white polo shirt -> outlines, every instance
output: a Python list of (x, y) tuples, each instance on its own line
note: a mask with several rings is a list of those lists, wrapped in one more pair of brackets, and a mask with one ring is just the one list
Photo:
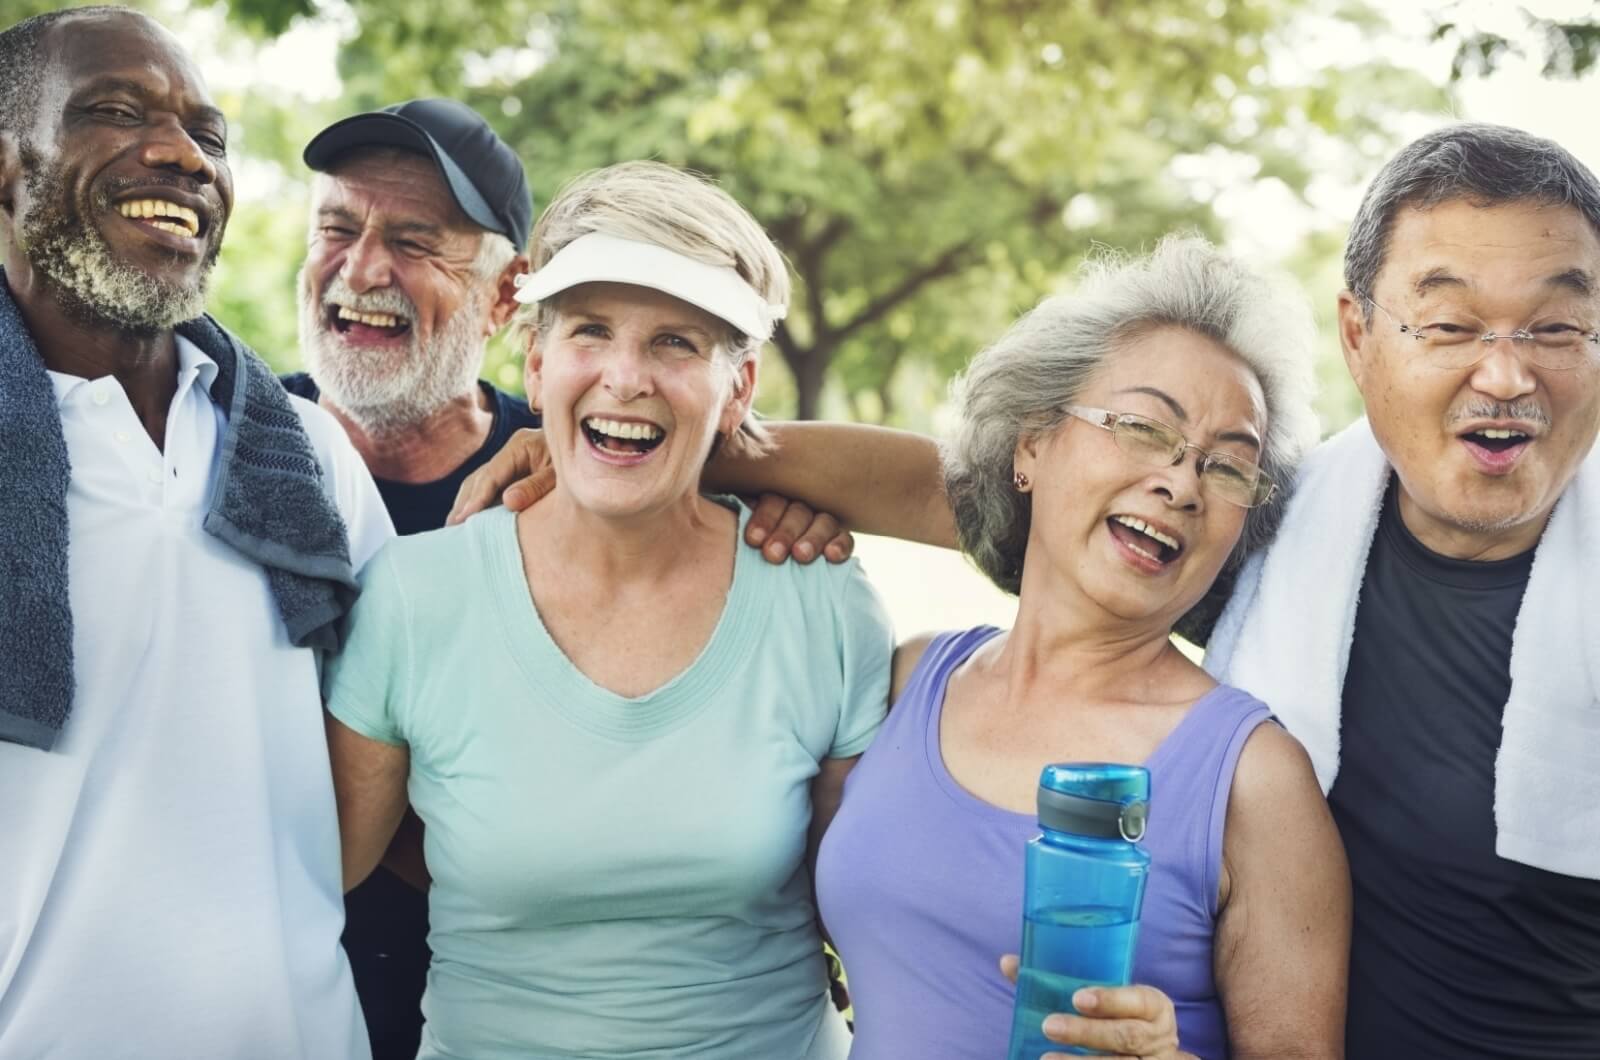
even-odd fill
[[(223, 421), (208, 392), (218, 365), (180, 338), (178, 388), (167, 417), (165, 453), (154, 446), (115, 377), (88, 380), (51, 372), (72, 469), (67, 500), (76, 692), (65, 730), (51, 753), (0, 742), (0, 1060), (346, 1060), (370, 1053), (340, 934), (343, 918), (339, 840), (314, 653), (290, 646), (263, 569), (202, 529)], [(352, 557), (358, 568), (393, 531), (373, 481), (337, 422), (313, 404), (292, 397), (327, 474), (330, 491), (350, 530)]]

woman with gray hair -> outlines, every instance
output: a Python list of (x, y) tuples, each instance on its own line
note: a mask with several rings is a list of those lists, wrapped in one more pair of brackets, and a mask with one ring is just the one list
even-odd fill
[(1130, 988), (1079, 990), (1074, 1014), (1052, 1015), (1043, 1025), (1049, 1039), (1130, 1055), (1161, 1055), (1149, 1043), (1175, 1025), (1177, 1045), (1193, 1056), (1341, 1057), (1349, 892), (1340, 842), (1304, 751), (1251, 695), (1215, 682), (1171, 641), (1174, 626), (1197, 610), (1221, 572), (1270, 539), (1294, 465), (1317, 435), (1310, 404), (1311, 321), (1302, 301), (1197, 240), (1167, 239), (1145, 260), (1095, 264), (1074, 294), (1046, 300), (973, 361), (956, 387), (960, 424), (944, 455), (944, 481), (961, 547), (999, 587), (1020, 597), (1013, 629), (982, 627), (915, 639), (897, 650), (891, 719), (851, 775), (818, 861), (818, 893), (824, 921), (845, 963), (857, 1012), (856, 1060), (930, 1054), (976, 1060), (1004, 1054), (1014, 997), (993, 962), (1016, 941), (1023, 899), (1022, 847), (1037, 831), (1033, 809), (1040, 768), (1060, 760), (1142, 763), (1151, 773), (1152, 805), (1143, 845), (1152, 859)]
[(548, 206), (533, 234), (533, 271), (520, 288), (527, 383), (559, 479), (546, 502), (518, 514), (501, 509), (441, 531), (395, 540), (369, 564), (344, 650), (329, 668), (326, 709), (348, 889), (377, 865), (409, 800), (424, 823), (433, 956), (424, 997), (423, 1058), (490, 1060), (534, 1057), (843, 1060), (849, 1035), (830, 1002), (807, 861), (838, 799), (843, 777), (884, 720), (893, 640), (883, 610), (856, 563), (770, 566), (738, 540), (750, 513), (735, 501), (698, 492), (706, 458), (736, 435), (761, 448), (748, 420), (758, 353), (788, 300), (788, 275), (779, 253), (752, 217), (712, 183), (656, 163), (630, 163), (580, 177)]
[[(957, 388), (960, 426), (943, 456), (943, 490), (930, 446), (910, 435), (832, 425), (779, 425), (776, 453), (717, 462), (708, 476), (727, 486), (776, 489), (828, 509), (859, 529), (961, 546), (998, 586), (1020, 597), (1012, 630), (983, 627), (913, 639), (896, 650), (890, 719), (852, 772), (819, 856), (817, 888), (824, 921), (846, 965), (857, 1018), (852, 1060), (922, 1057), (986, 1060), (1005, 1055), (1014, 995), (995, 959), (1016, 945), (1023, 904), (1023, 845), (1036, 833), (1035, 790), (1042, 766), (1059, 761), (1140, 762), (1151, 771), (1152, 803), (1144, 844), (1152, 859), (1130, 987), (1078, 990), (1072, 1012), (1042, 1021), (1049, 1041), (1132, 1057), (1341, 1057), (1350, 896), (1341, 844), (1305, 752), (1251, 695), (1217, 683), (1172, 642), (1173, 628), (1187, 619), (1202, 627), (1205, 598), (1222, 573), (1272, 536), (1296, 462), (1317, 435), (1310, 400), (1311, 321), (1303, 300), (1195, 239), (1167, 239), (1147, 259), (1097, 263), (1074, 294), (1045, 301), (973, 361)], [(503, 482), (515, 457), (485, 472)]]

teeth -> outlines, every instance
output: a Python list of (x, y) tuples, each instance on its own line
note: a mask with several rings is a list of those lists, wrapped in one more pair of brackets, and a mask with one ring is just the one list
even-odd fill
[(1525, 433), (1520, 431), (1509, 429), (1484, 429), (1477, 432), (1486, 438), (1493, 440), (1502, 440), (1526, 437)]
[(1112, 518), (1118, 522), (1148, 536), (1166, 546), (1176, 551), (1181, 547), (1178, 541), (1170, 536), (1153, 528), (1143, 521), (1135, 517), (1122, 515), (1117, 515)]
[(662, 437), (664, 433), (662, 429), (652, 424), (636, 422), (624, 422), (592, 417), (584, 421), (586, 426), (593, 431), (607, 436), (625, 440), (636, 440), (651, 441)]
[(1136, 552), (1160, 563), (1160, 558), (1147, 551), (1136, 544), (1130, 542), (1126, 545)]
[(344, 306), (338, 306), (338, 319), (365, 324), (370, 326), (386, 328), (395, 327), (401, 322), (399, 318), (391, 314), (383, 313), (369, 313), (357, 311)]
[(192, 237), (199, 233), (199, 215), (192, 209), (162, 199), (141, 199), (125, 201), (117, 204), (118, 212), (124, 217), (140, 219), (163, 218), (172, 219), (178, 223), (156, 223), (154, 227), (177, 234)]

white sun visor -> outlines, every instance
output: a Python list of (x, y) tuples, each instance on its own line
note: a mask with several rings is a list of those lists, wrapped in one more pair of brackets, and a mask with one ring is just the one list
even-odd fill
[(605, 282), (630, 284), (655, 289), (685, 301), (727, 322), (746, 335), (763, 342), (770, 338), (777, 322), (786, 315), (787, 305), (767, 303), (732, 267), (707, 264), (658, 245), (590, 232), (565, 245), (538, 271), (518, 276), (516, 301), (526, 304), (542, 301), (562, 291), (584, 283)]

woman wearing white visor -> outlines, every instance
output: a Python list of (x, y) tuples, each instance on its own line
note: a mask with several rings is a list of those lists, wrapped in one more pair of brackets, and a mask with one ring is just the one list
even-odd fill
[(700, 470), (717, 445), (762, 443), (748, 416), (760, 351), (789, 296), (784, 261), (752, 217), (714, 185), (657, 163), (628, 163), (579, 177), (547, 209), (533, 234), (533, 272), (521, 289), (528, 395), (541, 412), (558, 483), (546, 501), (517, 515), (497, 508), (452, 529), (396, 540), (370, 564), (345, 650), (328, 672), (329, 731), (349, 887), (376, 866), (409, 799), (425, 823), (433, 956), (425, 998), (422, 1058), (841, 1059), (849, 1037), (829, 1001), (806, 855), (834, 809), (843, 775), (882, 724), (893, 642), (886, 615), (857, 565), (770, 566), (739, 537), (749, 513), (733, 501), (699, 495)]

